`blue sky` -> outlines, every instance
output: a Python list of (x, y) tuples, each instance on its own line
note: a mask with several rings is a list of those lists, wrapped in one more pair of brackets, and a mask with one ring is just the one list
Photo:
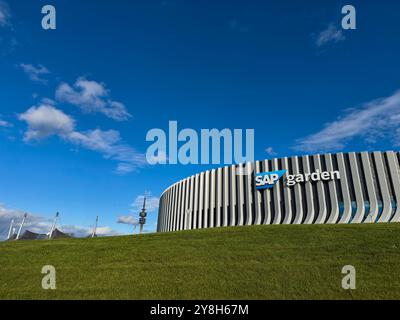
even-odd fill
[[(20, 217), (22, 210), (32, 214), (30, 227), (45, 226), (57, 210), (61, 212), (61, 223), (84, 231), (91, 227), (97, 214), (105, 234), (131, 232), (132, 226), (116, 222), (120, 216), (136, 215), (143, 190), (151, 192), (151, 211), (146, 230), (154, 231), (157, 217), (156, 200), (165, 188), (184, 177), (211, 168), (205, 165), (145, 165), (142, 157), (150, 143), (144, 139), (151, 128), (167, 129), (169, 120), (176, 120), (180, 129), (191, 128), (197, 131), (203, 128), (255, 128), (255, 159), (331, 151), (394, 150), (398, 149), (400, 129), (400, 19), (400, 3), (393, 1), (352, 1), (357, 13), (357, 30), (341, 30), (341, 9), (347, 1), (231, 1), (63, 1), (20, 1), (0, 0), (0, 204), (0, 233), (4, 236), (10, 217)], [(57, 30), (41, 29), (41, 7), (50, 3), (57, 8)]]

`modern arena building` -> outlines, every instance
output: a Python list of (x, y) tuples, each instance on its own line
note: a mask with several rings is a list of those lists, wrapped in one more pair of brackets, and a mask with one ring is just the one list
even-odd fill
[(177, 182), (164, 191), (160, 199), (157, 231), (161, 232), (229, 226), (268, 224), (315, 224), (400, 222), (400, 209), (397, 204), (400, 199), (400, 156), (399, 152), (374, 152), (323, 154), (287, 157), (224, 167), (203, 172)]

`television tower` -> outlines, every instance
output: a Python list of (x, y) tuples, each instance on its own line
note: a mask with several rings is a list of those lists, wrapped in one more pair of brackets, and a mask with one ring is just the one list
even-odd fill
[(98, 218), (100, 217), (96, 216), (96, 220), (95, 225), (93, 229), (92, 235), (91, 237), (93, 238), (97, 236), (96, 234), (98, 223)]
[(22, 229), (25, 223), (25, 221), (27, 217), (27, 213), (25, 213), (23, 217), (23, 219), (20, 226), (18, 233), (16, 237), (16, 240), (18, 240), (20, 236)]
[(147, 215), (145, 205), (146, 207), (146, 191), (144, 197), (143, 207), (140, 213), (139, 214), (140, 218), (139, 219), (140, 229), (140, 233), (142, 233), (144, 224), (146, 223), (146, 217)]
[(52, 225), (49, 235), (49, 239), (51, 239), (55, 228), (56, 227), (56, 223), (59, 216), (59, 212), (57, 212)]

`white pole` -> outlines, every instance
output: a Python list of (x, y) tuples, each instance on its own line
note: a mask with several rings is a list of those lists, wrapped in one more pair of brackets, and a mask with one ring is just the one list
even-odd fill
[(9, 240), (11, 238), (11, 234), (13, 229), (14, 219), (12, 219), (11, 222), (10, 226), (7, 240)]
[(96, 220), (94, 228), (92, 233), (92, 237), (93, 239), (96, 235), (97, 228), (98, 224), (98, 216), (96, 216)]
[(20, 235), (26, 219), (27, 215), (26, 213), (25, 213), (19, 229), (16, 239), (17, 240), (19, 239)]
[(59, 215), (59, 212), (57, 212), (52, 225), (49, 235), (49, 239), (51, 239), (56, 225), (57, 219)]

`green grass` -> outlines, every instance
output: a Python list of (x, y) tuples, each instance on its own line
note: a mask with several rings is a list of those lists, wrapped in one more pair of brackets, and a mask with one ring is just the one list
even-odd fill
[[(0, 243), (0, 299), (384, 299), (400, 299), (400, 224), (378, 224), (372, 225), (321, 225), (257, 226), (209, 229), (170, 233), (106, 238), (35, 241)], [(41, 270), (43, 265), (54, 265), (57, 272), (57, 290), (43, 290), (41, 286)], [(346, 290), (341, 289), (342, 267), (349, 264), (357, 269), (357, 290)]]

